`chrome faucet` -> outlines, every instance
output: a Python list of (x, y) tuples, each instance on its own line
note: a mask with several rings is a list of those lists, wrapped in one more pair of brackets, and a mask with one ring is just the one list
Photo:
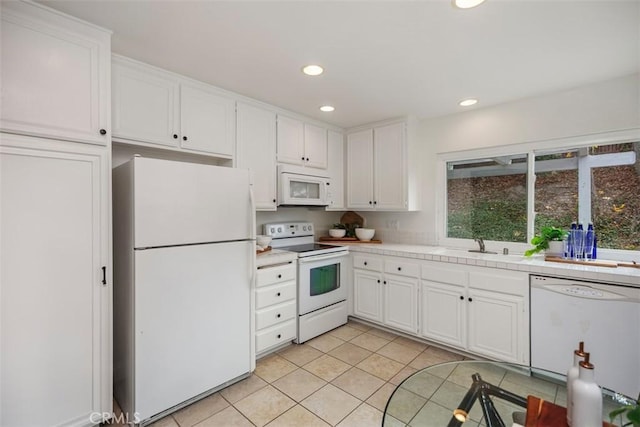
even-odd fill
[(479, 244), (479, 252), (483, 252), (482, 253), (486, 252), (485, 244), (482, 238), (477, 238), (473, 240)]

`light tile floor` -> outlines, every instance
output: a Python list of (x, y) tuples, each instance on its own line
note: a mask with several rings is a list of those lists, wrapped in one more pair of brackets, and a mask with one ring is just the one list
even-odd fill
[(316, 426), (363, 427), (380, 426), (387, 401), (397, 385), (414, 372), (425, 367), (449, 361), (462, 360), (463, 356), (353, 321), (301, 345), (293, 345), (257, 361), (256, 371), (249, 377), (154, 423), (153, 427), (202, 427), (225, 426), (311, 427)]

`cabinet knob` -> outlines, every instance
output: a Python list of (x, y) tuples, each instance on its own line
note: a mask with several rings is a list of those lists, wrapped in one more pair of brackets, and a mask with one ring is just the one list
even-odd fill
[(305, 160), (308, 162), (309, 160), (308, 156)]
[(386, 280), (382, 282), (384, 283), (383, 284), (387, 285), (385, 284), (387, 284)]
[(378, 283), (382, 282), (378, 279), (377, 282)]
[(363, 263), (365, 267), (366, 265), (367, 267), (368, 263), (366, 261)]
[(470, 302), (472, 302), (473, 301), (471, 297), (469, 297), (468, 300)]
[(276, 203), (276, 199), (273, 199), (272, 202), (275, 203)]
[(279, 318), (281, 317), (281, 315), (279, 312), (276, 317)]
[(99, 133), (102, 135), (106, 135), (107, 131), (104, 129), (100, 129)]
[(369, 201), (370, 206), (372, 204), (374, 203), (371, 201)]
[(187, 136), (183, 136), (182, 140), (183, 138), (183, 141), (187, 141), (188, 140)]
[(459, 300), (464, 300), (464, 296), (461, 295), (459, 298), (461, 299)]
[(277, 297), (281, 296), (281, 294), (279, 291), (276, 296), (279, 296)]
[(281, 334), (278, 334), (277, 337), (279, 340), (281, 338)]
[(177, 134), (173, 134), (173, 138), (176, 139), (178, 138), (178, 135)]
[(401, 271), (401, 267), (398, 267), (397, 270), (400, 271)]
[(279, 273), (277, 277), (278, 279), (282, 278), (282, 275), (280, 274)]
[(302, 158), (301, 156), (301, 160), (304, 161), (305, 159), (304, 155)]
[(373, 204), (376, 205), (377, 203), (377, 201), (374, 201)]
[(326, 185), (328, 186), (331, 184), (328, 182), (326, 182)]

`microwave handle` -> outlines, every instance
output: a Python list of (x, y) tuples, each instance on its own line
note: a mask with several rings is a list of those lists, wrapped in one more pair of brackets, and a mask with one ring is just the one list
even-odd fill
[(348, 255), (348, 251), (344, 251), (344, 252), (333, 253), (331, 254), (314, 256), (303, 258), (298, 258), (298, 262), (301, 264), (327, 260), (340, 258)]

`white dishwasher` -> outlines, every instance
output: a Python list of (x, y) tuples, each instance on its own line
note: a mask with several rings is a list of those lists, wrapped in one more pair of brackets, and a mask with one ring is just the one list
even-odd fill
[(564, 375), (573, 362), (573, 352), (579, 341), (585, 341), (585, 350), (590, 353), (592, 363), (595, 365), (595, 380), (601, 386), (631, 397), (637, 397), (640, 392), (640, 288), (621, 285), (604, 284), (531, 275), (530, 284), (531, 298), (530, 303), (531, 323), (531, 367), (544, 369)]

